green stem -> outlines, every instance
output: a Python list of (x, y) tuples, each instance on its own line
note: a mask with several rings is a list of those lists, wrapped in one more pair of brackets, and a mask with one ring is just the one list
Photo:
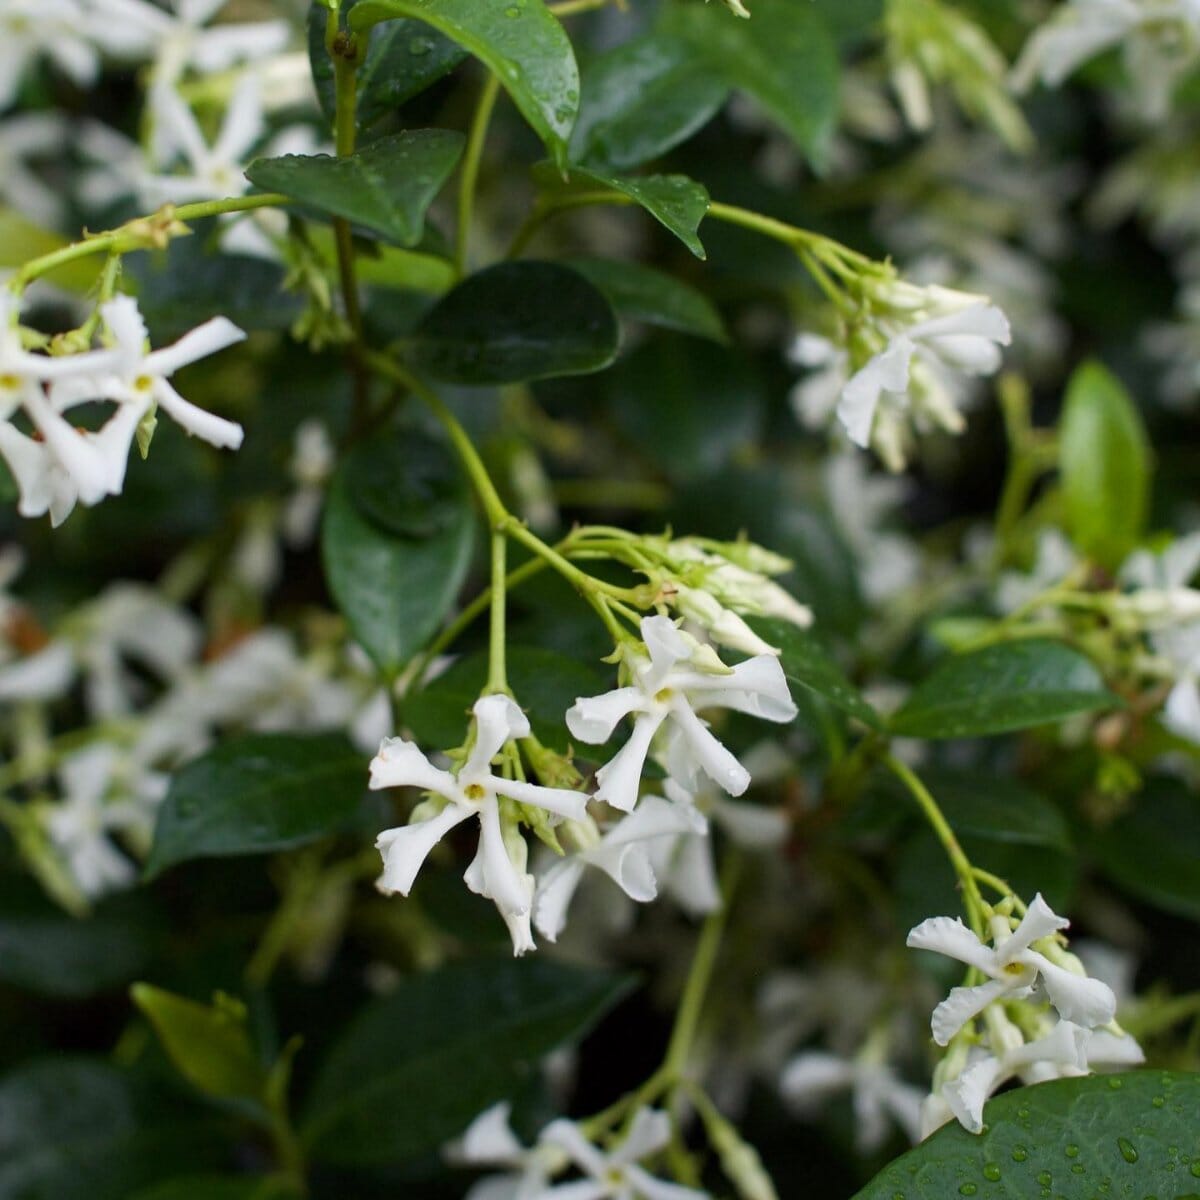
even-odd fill
[(9, 282), (10, 289), (19, 293), (33, 281), (60, 267), (87, 256), (105, 253), (120, 255), (131, 251), (162, 246), (168, 238), (191, 231), (172, 227), (177, 223), (266, 207), (284, 207), (293, 203), (293, 198), (277, 193), (263, 193), (203, 201), (179, 206), (167, 205), (154, 213), (130, 221), (116, 229), (89, 236), (80, 241), (31, 260), (16, 271)]
[(986, 909), (976, 881), (975, 870), (937, 803), (923, 783), (908, 766), (892, 755), (887, 755), (881, 760), (904, 785), (918, 804), (943, 847), (958, 877), (964, 896), (964, 902), (972, 930), (982, 939), (985, 933), (984, 918)]
[(500, 87), (499, 78), (490, 72), (484, 83), (470, 128), (461, 171), (458, 200), (455, 257), (456, 272), (460, 279), (465, 273), (467, 268), (473, 208), (480, 167), (488, 130)]
[(508, 691), (505, 654), (506, 618), (506, 564), (507, 538), (503, 530), (495, 530), (491, 538), (491, 566), (492, 576), (490, 609), (489, 658), (489, 671), (486, 692), (491, 693)]
[(540, 228), (550, 217), (573, 209), (600, 205), (627, 206), (636, 203), (633, 199), (621, 193), (609, 191), (593, 191), (569, 194), (555, 197), (542, 197), (516, 233), (506, 255), (508, 259), (516, 258), (522, 253)]
[(565, 17), (599, 9), (607, 6), (613, 0), (561, 0), (561, 3), (547, 5), (549, 12), (559, 18)]
[[(354, 154), (356, 139), (358, 45), (352, 34), (337, 30), (337, 11), (330, 11), (326, 34), (327, 48), (334, 67), (335, 89), (335, 117), (334, 122), (335, 152), (339, 158)], [(362, 340), (362, 318), (357, 285), (352, 237), (349, 222), (343, 218), (336, 218), (333, 223), (340, 283), (347, 319), (357, 342)], [(360, 384), (359, 392), (366, 391)]]

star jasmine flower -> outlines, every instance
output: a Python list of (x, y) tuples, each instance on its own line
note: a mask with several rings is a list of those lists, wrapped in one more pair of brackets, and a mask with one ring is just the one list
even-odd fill
[(990, 977), (989, 982), (969, 987), (956, 987), (934, 1010), (931, 1024), (934, 1041), (945, 1047), (965, 1023), (999, 998), (1019, 999), (1030, 996), (1039, 983), (1062, 1018), (1090, 1028), (1111, 1023), (1115, 1014), (1115, 998), (1107, 984), (1077, 974), (1050, 961), (1046, 954), (1033, 949), (1032, 945), (1069, 926), (1069, 921), (1055, 914), (1038, 893), (1015, 931), (1006, 917), (992, 917), (991, 930), (993, 946), (989, 948), (957, 918), (937, 917), (928, 919), (910, 931), (906, 944), (911, 948), (928, 949), (974, 967)]
[(582, 825), (568, 826), (568, 835), (574, 840), (591, 839), (575, 853), (556, 860), (538, 879), (533, 918), (535, 927), (550, 941), (555, 941), (565, 926), (568, 907), (587, 866), (594, 867), (606, 874), (634, 901), (644, 904), (656, 898), (657, 883), (649, 852), (650, 844), (685, 833), (707, 835), (707, 823), (702, 815), (691, 806), (673, 804), (659, 797), (646, 796), (634, 812), (620, 820), (601, 836)]
[(507, 1101), (493, 1105), (475, 1118), (459, 1139), (446, 1148), (445, 1155), (454, 1165), (508, 1168), (504, 1174), (485, 1177), (477, 1182), (466, 1192), (464, 1200), (535, 1200), (548, 1188), (551, 1175), (566, 1165), (562, 1152), (548, 1145), (537, 1145), (528, 1149), (518, 1140), (510, 1125), (511, 1106)]
[(567, 712), (566, 721), (572, 735), (587, 744), (602, 744), (610, 738), (620, 720), (633, 714), (634, 727), (628, 743), (596, 774), (600, 786), (595, 797), (629, 813), (636, 806), (640, 777), (653, 739), (663, 725), (680, 740), (676, 759), (684, 759), (731, 795), (741, 795), (751, 783), (747, 769), (718, 741), (696, 711), (719, 706), (781, 723), (792, 721), (797, 712), (777, 657), (764, 653), (729, 669), (664, 616), (644, 618), (640, 624), (644, 647), (626, 652), (625, 673), (632, 683), (594, 698), (579, 698)]
[(427, 855), (449, 830), (475, 817), (480, 823), (479, 849), (464, 877), (470, 889), (493, 900), (504, 916), (527, 917), (532, 903), (532, 889), (514, 865), (505, 841), (500, 805), (501, 797), (583, 822), (589, 797), (577, 791), (543, 787), (498, 776), (492, 772), (492, 761), (508, 741), (530, 735), (530, 725), (521, 710), (507, 696), (491, 695), (478, 700), (474, 706), (475, 744), (456, 774), (435, 767), (416, 745), (401, 738), (385, 738), (371, 764), (370, 788), (416, 787), (436, 798), (420, 804), (408, 825), (384, 831), (375, 842), (383, 856), (384, 870), (377, 885), (384, 893), (408, 894)]
[(14, 102), (20, 85), (31, 62), (44, 54), (79, 87), (88, 87), (95, 81), (99, 68), (99, 55), (89, 35), (84, 6), (76, 0), (6, 0), (0, 11), (0, 108), (6, 108)]
[(636, 1113), (626, 1137), (610, 1154), (603, 1153), (585, 1137), (579, 1125), (562, 1119), (552, 1122), (541, 1134), (539, 1142), (561, 1148), (586, 1179), (551, 1187), (536, 1195), (538, 1200), (603, 1200), (607, 1198), (614, 1200), (707, 1200), (707, 1193), (657, 1179), (637, 1163), (667, 1147), (671, 1134), (670, 1119), (666, 1113), (642, 1108)]

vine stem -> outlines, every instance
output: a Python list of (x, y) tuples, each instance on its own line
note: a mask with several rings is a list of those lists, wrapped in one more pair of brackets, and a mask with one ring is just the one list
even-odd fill
[(33, 281), (60, 267), (87, 256), (105, 253), (119, 255), (135, 250), (158, 247), (171, 237), (191, 231), (172, 228), (174, 223), (269, 207), (285, 207), (295, 202), (291, 197), (278, 193), (262, 193), (244, 196), (202, 201), (178, 206), (166, 205), (152, 214), (134, 219), (113, 230), (86, 236), (82, 240), (30, 260), (15, 272), (9, 283), (10, 289), (19, 293)]
[(506, 670), (505, 642), (506, 632), (507, 537), (502, 530), (494, 530), (491, 539), (491, 567), (489, 653), (489, 666), (488, 679), (485, 691), (489, 693), (506, 693), (508, 689)]
[(965, 905), (972, 930), (982, 939), (985, 933), (984, 918), (986, 910), (977, 882), (975, 870), (937, 803), (922, 781), (906, 764), (889, 754), (881, 760), (903, 784), (918, 804), (943, 847), (958, 877), (964, 896)]
[(456, 273), (460, 279), (467, 269), (474, 202), (483, 152), (500, 85), (498, 77), (490, 72), (483, 85), (469, 131), (462, 167), (458, 199), (455, 256)]

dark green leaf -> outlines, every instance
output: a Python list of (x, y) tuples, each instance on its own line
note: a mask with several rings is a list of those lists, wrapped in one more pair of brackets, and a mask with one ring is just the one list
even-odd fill
[(428, 538), (408, 538), (389, 533), (364, 514), (352, 499), (346, 465), (336, 474), (328, 496), (322, 530), (322, 553), (327, 583), (354, 636), (381, 671), (392, 677), (429, 640), (455, 601), (470, 563), (474, 524), (469, 495), (461, 481), (453, 521)]
[(571, 259), (568, 264), (587, 278), (604, 294), (620, 317), (690, 334), (724, 344), (729, 340), (721, 316), (704, 294), (672, 276), (641, 264), (611, 259)]
[(921, 682), (889, 723), (893, 734), (926, 738), (959, 738), (1001, 733), (1054, 722), (1077, 713), (1118, 706), (1122, 701), (1108, 690), (1092, 662), (1076, 651), (1059, 643), (1035, 639), (1001, 644), (944, 660)]
[(574, 53), (566, 33), (541, 0), (507, 0), (481, 4), (476, 0), (362, 0), (350, 11), (349, 26), (360, 34), (379, 22), (400, 18), (413, 18), (425, 22), (478, 57), (494, 73), (556, 161), (565, 166), (568, 140), (578, 111), (580, 80)]
[(840, 40), (859, 38), (870, 32), (872, 27), (880, 21), (883, 13), (883, 0), (814, 0), (813, 8), (819, 13), (832, 33)]
[(196, 1175), (168, 1180), (137, 1193), (128, 1200), (298, 1200), (299, 1194), (279, 1177), (252, 1176)]
[[(357, 71), (356, 116), (359, 143), (369, 140), (374, 130), (397, 112), (403, 104), (449, 73), (467, 57), (467, 52), (455, 42), (417, 19), (398, 19), (378, 26), (360, 37), (370, 37)], [(326, 20), (329, 9), (323, 4), (314, 2), (309, 19), (309, 53), (314, 82), (323, 113), (331, 126), (335, 117), (335, 93), (333, 64), (325, 45)]]
[(406, 131), (381, 138), (350, 156), (336, 158), (326, 155), (295, 155), (255, 160), (246, 170), (247, 179), (266, 191), (279, 191), (301, 202), (304, 207), (347, 220), (401, 246), (414, 247), (422, 238), (426, 211), (456, 165), (465, 143), (462, 135), (454, 131), (427, 129)]
[(620, 170), (638, 166), (660, 156), (692, 135), (710, 120), (727, 98), (729, 86), (686, 40), (663, 33), (653, 33), (621, 45), (585, 66), (580, 111), (571, 141), (572, 161)]
[(126, 1200), (133, 1191), (180, 1169), (203, 1169), (212, 1160), (212, 1139), (204, 1128), (180, 1123), (175, 1113), (144, 1114), (126, 1075), (105, 1063), (81, 1058), (62, 1057), (51, 1060), (35, 1060), (0, 1079), (0, 1200)]
[(348, 1165), (396, 1162), (435, 1150), (489, 1105), (509, 1094), (550, 1049), (581, 1036), (629, 990), (630, 978), (536, 958), (463, 963), (405, 980), (393, 993), (358, 1015), (335, 1045), (314, 1084), (300, 1131), (318, 1161)]
[(847, 679), (817, 633), (778, 619), (750, 618), (748, 623), (768, 643), (781, 649), (780, 663), (793, 691), (804, 689), (817, 694), (842, 711), (877, 729), (882, 727), (879, 716)]
[(1150, 468), (1148, 440), (1138, 411), (1121, 383), (1099, 363), (1089, 361), (1076, 370), (1069, 383), (1061, 421), (1059, 451), (1061, 479), (1068, 530), (1077, 547), (1106, 567), (1113, 568), (1136, 546), (1144, 526), (1149, 498)]
[(757, 442), (762, 428), (765, 400), (762, 382), (752, 362), (735, 352), (677, 335), (664, 335), (645, 342), (606, 375), (607, 393), (615, 421), (638, 451), (673, 480), (706, 479)]
[(416, 366), (439, 379), (469, 385), (508, 383), (596, 371), (608, 365), (616, 355), (619, 333), (615, 315), (603, 294), (579, 273), (554, 263), (523, 261), (498, 264), (472, 275), (441, 299), (425, 317), (409, 344), (410, 357)]
[(752, 19), (735, 19), (722, 4), (677, 4), (666, 7), (662, 27), (666, 32), (683, 37), (717, 77), (750, 95), (816, 165), (824, 164), (837, 117), (839, 73), (837, 50), (824, 19), (809, 5), (790, 0), (755, 0)]
[(1197, 1152), (1196, 1115), (1200, 1110), (1200, 1074), (1141, 1071), (1119, 1075), (1066, 1079), (1013, 1090), (990, 1101), (985, 1109), (986, 1132), (973, 1136), (954, 1122), (886, 1167), (854, 1200), (893, 1200), (898, 1193), (910, 1200), (947, 1200), (956, 1196), (1003, 1197), (1036, 1197), (1047, 1191), (1064, 1200), (1092, 1200), (1097, 1196), (1190, 1200), (1200, 1193), (1200, 1179), (1187, 1166)]
[(590, 168), (572, 167), (567, 181), (551, 164), (539, 164), (533, 172), (540, 189), (550, 194), (583, 194), (599, 190), (615, 192), (628, 198), (643, 208), (672, 233), (698, 258), (705, 259), (705, 252), (698, 235), (698, 228), (708, 211), (710, 200), (707, 190), (702, 185), (683, 175), (621, 176)]
[(462, 504), (461, 474), (445, 443), (415, 428), (397, 428), (357, 446), (348, 456), (345, 474), (349, 496), (360, 513), (387, 533), (413, 538), (425, 538), (456, 525)]
[[(578, 661), (556, 651), (510, 644), (506, 652), (508, 681), (514, 697), (528, 717), (534, 734), (543, 744), (563, 754), (568, 750), (569, 739), (563, 718), (566, 711), (580, 696), (596, 694), (604, 690), (604, 680), (594, 671)], [(487, 654), (482, 652), (459, 660), (429, 685), (405, 701), (404, 720), (418, 741), (430, 747), (449, 748), (462, 743), (471, 707), (479, 696), (487, 678)]]
[(954, 771), (934, 769), (922, 772), (922, 779), (934, 795), (956, 834), (1015, 846), (1039, 846), (1070, 854), (1073, 848), (1070, 831), (1061, 811), (1049, 800), (1012, 779), (989, 772)]
[(1132, 800), (1133, 808), (1097, 836), (1092, 849), (1105, 871), (1126, 891), (1165, 910), (1200, 921), (1200, 796), (1179, 780), (1154, 779)]
[(121, 896), (100, 904), (87, 918), (72, 917), (46, 899), (41, 889), (27, 878), (6, 873), (0, 885), (0, 981), (44, 995), (73, 998), (85, 997), (124, 985), (141, 973), (152, 951), (157, 929), (154, 911), (142, 895)]
[(261, 853), (299, 846), (346, 827), (359, 808), (366, 785), (366, 767), (363, 756), (341, 733), (262, 733), (223, 742), (175, 772), (160, 811), (145, 876), (152, 878), (174, 864), (197, 858)]

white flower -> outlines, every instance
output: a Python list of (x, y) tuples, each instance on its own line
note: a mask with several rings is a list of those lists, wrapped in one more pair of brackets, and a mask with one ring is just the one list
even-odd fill
[(809, 369), (809, 373), (794, 386), (789, 397), (792, 408), (798, 420), (809, 429), (823, 429), (835, 413), (841, 393), (850, 375), (850, 356), (846, 349), (826, 337), (802, 331), (794, 337), (787, 354), (788, 359), (793, 365)]
[(443, 798), (448, 803), (432, 812), (430, 801), (418, 807), (410, 824), (381, 832), (376, 843), (384, 858), (384, 871), (377, 885), (384, 893), (408, 894), (427, 855), (448, 831), (474, 816), (480, 823), (479, 849), (463, 877), (470, 889), (493, 900), (504, 916), (527, 918), (532, 902), (531, 882), (512, 861), (503, 830), (499, 802), (500, 796), (581, 822), (585, 818), (588, 796), (576, 791), (544, 787), (500, 777), (492, 772), (492, 760), (509, 740), (528, 736), (531, 727), (521, 710), (507, 696), (491, 695), (478, 700), (474, 707), (476, 734), (474, 747), (456, 774), (434, 767), (416, 745), (401, 738), (385, 739), (371, 765), (371, 788), (410, 786)]
[(670, 1142), (671, 1129), (670, 1120), (666, 1113), (642, 1108), (636, 1114), (626, 1137), (616, 1149), (605, 1155), (586, 1138), (578, 1124), (565, 1120), (553, 1121), (541, 1134), (540, 1141), (561, 1148), (581, 1171), (586, 1179), (555, 1186), (535, 1195), (537, 1200), (605, 1200), (633, 1200), (638, 1197), (648, 1200), (707, 1200), (707, 1193), (659, 1180), (637, 1164), (641, 1160), (663, 1149)]
[(934, 1040), (945, 1047), (965, 1023), (997, 999), (1018, 999), (1031, 995), (1039, 982), (1062, 1018), (1090, 1028), (1111, 1023), (1115, 1014), (1115, 997), (1108, 986), (1054, 964), (1046, 955), (1032, 949), (1032, 944), (1069, 926), (1069, 921), (1054, 914), (1038, 893), (1015, 931), (1004, 917), (992, 919), (992, 949), (987, 946), (957, 918), (937, 917), (928, 919), (910, 931), (906, 944), (911, 948), (928, 949), (974, 967), (990, 977), (990, 982), (969, 987), (956, 987), (933, 1011), (931, 1026)]
[(579, 698), (567, 712), (566, 721), (571, 734), (586, 744), (606, 743), (623, 717), (635, 714), (634, 728), (628, 742), (597, 774), (597, 798), (629, 813), (636, 804), (640, 778), (652, 740), (665, 723), (675, 739), (671, 773), (686, 786), (694, 783), (697, 768), (731, 795), (741, 795), (751, 783), (749, 773), (696, 716), (696, 711), (719, 706), (781, 723), (791, 721), (797, 712), (777, 658), (759, 654), (730, 669), (722, 667), (710, 653), (705, 657), (699, 644), (676, 628), (667, 617), (646, 617), (640, 625), (647, 655), (631, 651), (625, 661), (633, 683), (594, 698)]
[(6, 0), (0, 10), (0, 108), (11, 106), (30, 62), (44, 53), (50, 58), (54, 65), (80, 87), (87, 87), (95, 81), (99, 67), (99, 56), (86, 31), (85, 10), (78, 0)]
[(473, 1120), (461, 1137), (445, 1149), (446, 1158), (455, 1165), (504, 1167), (508, 1169), (505, 1174), (485, 1177), (469, 1188), (463, 1200), (533, 1200), (546, 1189), (552, 1172), (564, 1165), (561, 1153), (551, 1147), (542, 1145), (529, 1148), (522, 1145), (512, 1130), (510, 1123), (511, 1105), (502, 1101), (486, 1110)]
[(0, 125), (0, 196), (6, 204), (40, 226), (60, 227), (65, 217), (65, 206), (59, 192), (40, 179), (29, 167), (26, 160), (36, 157), (49, 158), (61, 155), (66, 138), (67, 126), (60, 114), (49, 112), (32, 112), (7, 117)]
[(535, 927), (550, 941), (555, 941), (565, 925), (568, 907), (587, 865), (606, 873), (634, 902), (647, 903), (657, 896), (657, 884), (648, 845), (686, 833), (707, 835), (707, 821), (692, 806), (673, 804), (659, 797), (647, 796), (635, 811), (619, 821), (592, 845), (555, 861), (538, 879), (533, 918)]
[(324, 486), (330, 475), (336, 462), (336, 451), (326, 425), (318, 419), (307, 419), (298, 426), (294, 435), (293, 452), (289, 465), (289, 473), (297, 485), (296, 489), (287, 499), (282, 519), (284, 539), (293, 547), (304, 547), (312, 541), (320, 513)]
[(44, 647), (27, 656), (6, 662), (0, 669), (0, 701), (28, 700), (41, 701), (56, 699), (68, 690), (75, 679), (76, 671), (74, 656), (70, 647), (63, 642), (53, 641)]
[(891, 1121), (897, 1123), (912, 1141), (918, 1141), (922, 1090), (901, 1080), (886, 1062), (876, 1061), (873, 1054), (850, 1059), (819, 1051), (808, 1051), (799, 1055), (787, 1064), (780, 1079), (780, 1090), (790, 1105), (801, 1113), (812, 1111), (827, 1095), (850, 1089), (856, 1123), (855, 1139), (859, 1152), (868, 1154), (880, 1148), (886, 1142)]

